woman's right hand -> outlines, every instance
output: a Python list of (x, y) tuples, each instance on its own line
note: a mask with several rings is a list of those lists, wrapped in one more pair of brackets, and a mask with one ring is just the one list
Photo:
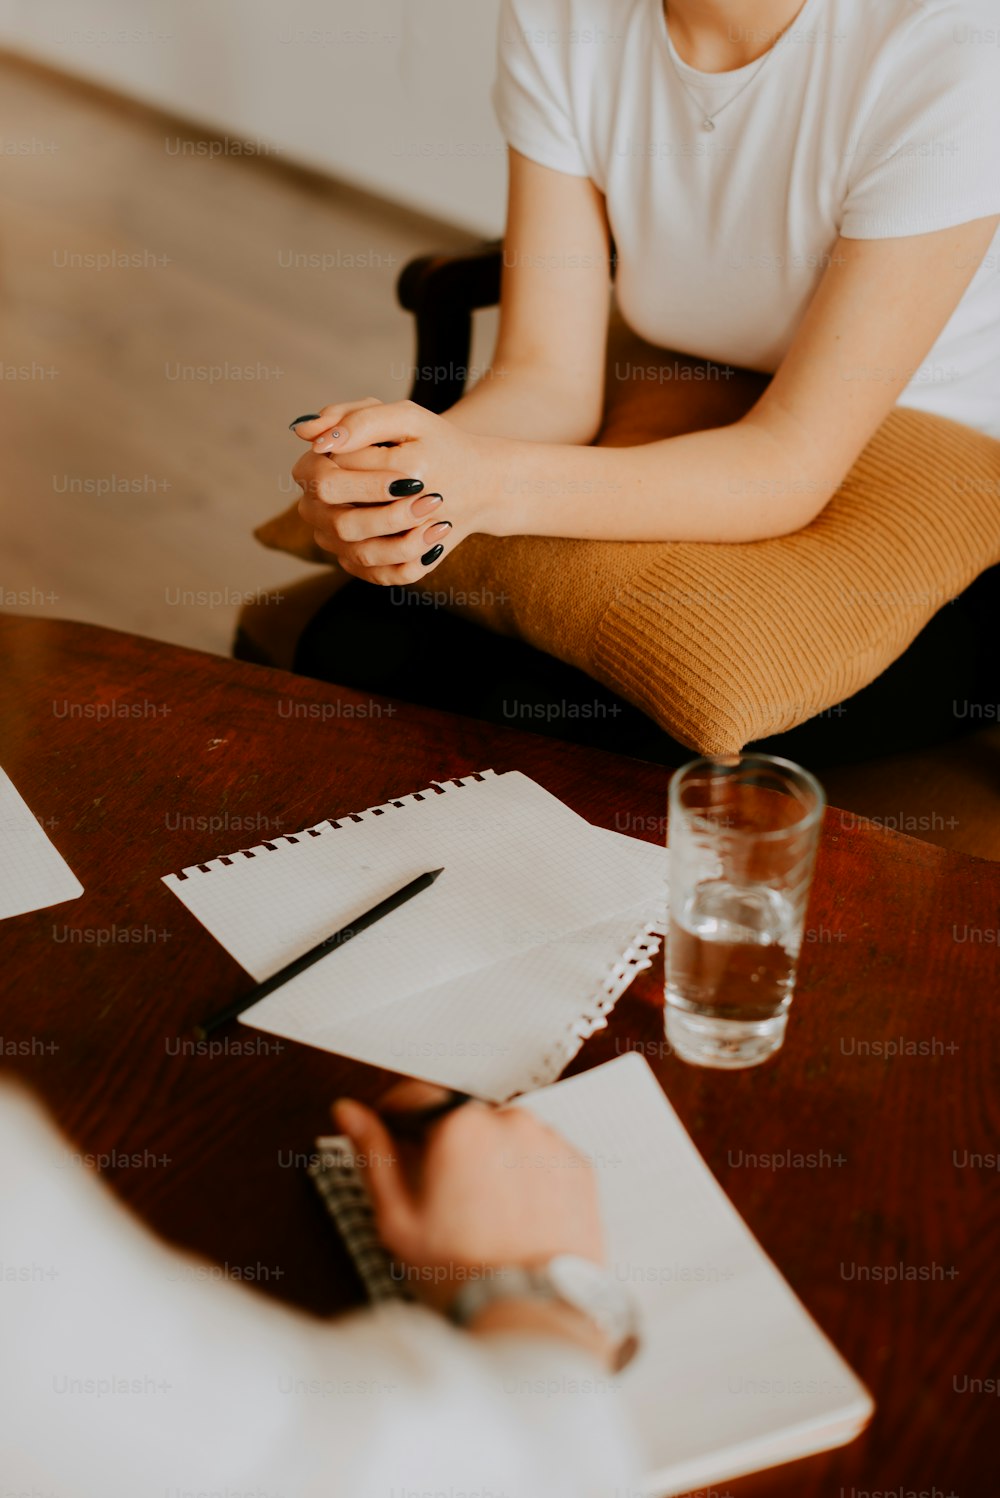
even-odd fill
[(336, 1103), (333, 1114), (339, 1129), (350, 1137), (365, 1171), (383, 1244), (408, 1271), (408, 1282), (422, 1299), (443, 1310), (473, 1270), (538, 1265), (561, 1253), (571, 1253), (601, 1264), (604, 1254), (596, 1183), (591, 1165), (570, 1144), (523, 1108), (496, 1109), (471, 1101), (433, 1125), (421, 1150), (410, 1153), (395, 1141), (380, 1116), (355, 1101)]

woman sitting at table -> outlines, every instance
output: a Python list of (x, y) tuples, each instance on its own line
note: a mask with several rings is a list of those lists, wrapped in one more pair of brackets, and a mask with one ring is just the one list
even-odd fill
[[(504, 0), (496, 106), (511, 152), (500, 332), (492, 369), (442, 418), (409, 403), (337, 403), (292, 424), (311, 449), (293, 470), (317, 541), (348, 573), (384, 586), (413, 583), (472, 532), (624, 540), (747, 542), (796, 531), (816, 518), (894, 404), (936, 413), (1000, 437), (1000, 49), (988, 45), (996, 16), (978, 0), (539, 0)], [(660, 436), (625, 447), (590, 447), (602, 419), (611, 243), (617, 255), (616, 294), (627, 323), (651, 345), (685, 352), (642, 402)]]

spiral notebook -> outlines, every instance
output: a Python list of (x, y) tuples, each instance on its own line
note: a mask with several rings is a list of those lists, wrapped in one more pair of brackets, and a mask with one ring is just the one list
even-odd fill
[[(646, 1477), (632, 1494), (667, 1495), (707, 1489), (739, 1476), (848, 1442), (862, 1429), (874, 1409), (869, 1393), (809, 1315), (720, 1188), (643, 1058), (632, 1053), (517, 1101), (567, 1138), (594, 1166), (601, 1200), (609, 1272), (634, 1295), (641, 1321), (641, 1349), (631, 1366), (607, 1382), (627, 1406), (642, 1446)], [(324, 1138), (314, 1177), (372, 1299), (405, 1297), (405, 1285), (379, 1241), (363, 1177), (355, 1172), (349, 1141)]]
[(483, 772), (425, 788), (379, 806), (186, 869), (164, 880), (181, 901), (258, 982), (425, 870), (444, 868), (434, 886), (245, 1012), (243, 1024), (496, 1101), (554, 1080), (588, 1034), (603, 1025), (616, 1000), (658, 947), (666, 906), (665, 849), (591, 824), (520, 772)]

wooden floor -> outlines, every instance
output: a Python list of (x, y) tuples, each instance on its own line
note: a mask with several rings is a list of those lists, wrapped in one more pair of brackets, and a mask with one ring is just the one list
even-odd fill
[(422, 250), (466, 246), (469, 237), (363, 198), (347, 189), (235, 154), (214, 158), (177, 149), (178, 125), (10, 59), (0, 59), (0, 348), (4, 494), (0, 512), (0, 608), (91, 621), (221, 653), (228, 651), (239, 599), (291, 580), (308, 569), (259, 548), (251, 528), (297, 495), (287, 473), (300, 447), (286, 428), (293, 418), (326, 402), (372, 394), (388, 400), (406, 395), (413, 352), (410, 318), (396, 307), (393, 284), (403, 263)]

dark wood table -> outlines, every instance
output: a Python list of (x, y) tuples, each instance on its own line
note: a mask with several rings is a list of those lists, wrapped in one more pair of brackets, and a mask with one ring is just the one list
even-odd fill
[[(86, 888), (81, 899), (3, 922), (1, 1053), (40, 1092), (81, 1153), (113, 1157), (103, 1175), (151, 1227), (282, 1299), (324, 1315), (356, 1301), (360, 1291), (300, 1166), (336, 1095), (375, 1098), (389, 1074), (249, 1030), (237, 1031), (221, 1054), (190, 1054), (189, 1031), (208, 1008), (245, 989), (246, 976), (159, 881), (166, 872), (482, 767), (523, 770), (595, 823), (658, 841), (664, 832), (666, 772), (655, 766), (407, 706), (85, 625), (0, 616), (0, 760)], [(859, 1498), (872, 1492), (996, 1498), (997, 1397), (980, 1390), (1000, 1374), (997, 1015), (1000, 968), (1000, 866), (953, 853), (828, 812), (787, 1044), (777, 1061), (741, 1074), (691, 1069), (665, 1052), (660, 965), (640, 976), (573, 1069), (641, 1048), (717, 1178), (802, 1300), (875, 1394), (879, 1410), (867, 1432), (848, 1448), (729, 1484), (732, 1497)]]

